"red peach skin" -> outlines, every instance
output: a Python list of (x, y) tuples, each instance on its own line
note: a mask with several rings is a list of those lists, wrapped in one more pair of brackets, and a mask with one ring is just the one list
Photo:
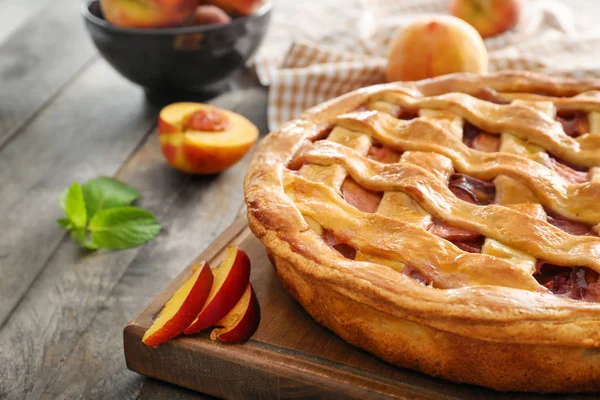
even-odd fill
[(217, 339), (225, 342), (236, 343), (242, 342), (248, 340), (254, 333), (258, 327), (260, 320), (260, 307), (254, 291), (250, 283), (248, 283), (246, 290), (238, 303), (217, 325), (223, 326), (223, 328), (214, 329), (211, 333), (210, 337), (213, 341)]
[(193, 274), (174, 294), (165, 305), (151, 327), (146, 332), (142, 340), (146, 345), (155, 347), (162, 343), (179, 335), (195, 318), (202, 309), (211, 291), (213, 283), (213, 275), (211, 269), (207, 263), (203, 262), (197, 268)]
[(184, 330), (184, 334), (192, 334), (213, 326), (234, 308), (244, 293), (249, 282), (250, 270), (250, 261), (246, 253), (235, 246), (232, 246), (227, 249), (225, 259), (219, 268), (213, 270), (215, 278), (212, 288), (207, 301), (204, 307), (195, 320)]

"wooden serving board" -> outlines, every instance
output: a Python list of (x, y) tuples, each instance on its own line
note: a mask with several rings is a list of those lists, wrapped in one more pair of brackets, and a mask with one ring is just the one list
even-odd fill
[(213, 268), (221, 262), (225, 248), (229, 245), (237, 245), (247, 252), (252, 262), (251, 280), (261, 307), (262, 318), (256, 334), (245, 344), (227, 344), (209, 341), (208, 332), (190, 336), (182, 336), (153, 348), (143, 345), (141, 338), (153, 319), (173, 293), (192, 273), (189, 266), (160, 293), (124, 328), (124, 348), (128, 368), (139, 373), (217, 397), (258, 399), (287, 398), (299, 399), (304, 398), (343, 398), (444, 399), (511, 399), (530, 400), (571, 399), (597, 399), (598, 395), (545, 396), (532, 394), (515, 394), (499, 393), (473, 386), (455, 384), (387, 364), (371, 355), (346, 343), (331, 332), (317, 324), (283, 289), (260, 241), (254, 237), (247, 226), (246, 216), (242, 216), (235, 221), (214, 243), (199, 256), (197, 260), (208, 260)]

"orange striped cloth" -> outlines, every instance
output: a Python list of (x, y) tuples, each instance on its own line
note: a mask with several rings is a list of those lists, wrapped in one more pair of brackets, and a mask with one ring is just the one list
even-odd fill
[[(385, 57), (389, 40), (394, 36), (395, 31), (418, 17), (447, 13), (448, 0), (305, 0), (301, 2), (286, 2), (285, 9), (275, 13), (273, 23), (264, 45), (254, 61), (260, 82), (269, 87), (268, 122), (272, 130), (301, 114), (307, 108), (361, 87), (384, 82)], [(556, 0), (527, 0), (519, 23), (512, 31), (485, 40), (490, 59), (489, 71), (509, 69), (534, 71), (563, 76), (600, 76), (600, 59), (595, 51), (600, 48), (600, 29), (594, 21), (576, 25), (569, 4)]]

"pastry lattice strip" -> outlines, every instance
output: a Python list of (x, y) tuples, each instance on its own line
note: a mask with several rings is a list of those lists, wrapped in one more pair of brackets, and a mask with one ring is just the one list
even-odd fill
[[(576, 138), (572, 138), (565, 134), (560, 123), (547, 115), (529, 107), (518, 104), (498, 105), (461, 93), (452, 93), (430, 97), (414, 97), (401, 93), (387, 91), (376, 94), (371, 101), (382, 101), (405, 107), (414, 107), (447, 110), (463, 118), (484, 130), (494, 134), (509, 133), (529, 142), (535, 144), (569, 162), (575, 164), (579, 164), (589, 167), (600, 166), (600, 140), (584, 135)], [(574, 98), (568, 103), (572, 106), (585, 106), (592, 111), (600, 111), (600, 102), (596, 101), (592, 105), (580, 102)]]
[(554, 171), (535, 161), (524, 157), (506, 153), (483, 153), (467, 147), (452, 133), (432, 123), (419, 119), (408, 121), (401, 121), (389, 115), (375, 111), (345, 114), (337, 118), (337, 124), (350, 129), (368, 132), (376, 140), (398, 151), (414, 151), (435, 152), (451, 159), (455, 168), (459, 172), (488, 182), (500, 175), (505, 175), (519, 181), (532, 190), (543, 205), (557, 213), (573, 220), (593, 224), (600, 224), (600, 207), (596, 207), (600, 200), (600, 184), (593, 182), (589, 184), (572, 184), (564, 179)]

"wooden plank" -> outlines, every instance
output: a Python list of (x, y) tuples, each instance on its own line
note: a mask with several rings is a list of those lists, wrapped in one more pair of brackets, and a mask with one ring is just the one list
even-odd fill
[[(95, 54), (91, 41), (84, 29), (79, 10), (79, 2), (71, 0), (57, 0), (49, 2), (18, 29), (0, 45), (0, 147), (49, 102), (66, 83), (85, 67)], [(27, 15), (26, 3), (31, 5), (34, 1), (12, 0), (3, 0), (22, 11), (14, 13), (23, 16)], [(0, 24), (4, 18), (11, 19), (3, 7), (0, 13)], [(19, 24), (20, 20), (14, 20), (13, 24)], [(45, 4), (38, 0), (39, 5)]]
[(48, 3), (48, 0), (0, 0), (0, 22), (0, 43), (7, 38), (31, 17), (37, 13), (40, 9)]
[(80, 77), (33, 121), (23, 132), (0, 151), (0, 212), (0, 226), (11, 228), (0, 242), (0, 264), (3, 275), (0, 281), (0, 327), (41, 270), (63, 236), (63, 231), (56, 225), (56, 219), (62, 215), (58, 202), (59, 194), (74, 181), (84, 181), (101, 174), (112, 175), (149, 132), (156, 122), (156, 110), (145, 102), (143, 92), (118, 77), (105, 62), (99, 61)]
[(317, 325), (285, 292), (268, 260), (264, 247), (246, 228), (239, 231), (243, 217), (211, 245), (199, 258), (218, 261), (222, 256), (221, 248), (231, 243), (239, 245), (248, 253), (253, 263), (251, 279), (261, 306), (262, 320), (258, 330), (251, 340), (242, 345), (232, 345), (209, 341), (208, 333), (187, 337), (180, 337), (161, 345), (155, 349), (142, 345), (141, 338), (156, 314), (172, 294), (191, 274), (191, 269), (184, 271), (137, 316), (126, 326), (124, 333), (124, 345), (128, 366), (141, 373), (220, 397), (231, 398), (245, 397), (254, 399), (287, 398), (359, 398), (467, 400), (476, 399), (509, 400), (517, 397), (523, 400), (561, 399), (579, 400), (595, 398), (590, 395), (548, 395), (500, 393), (473, 386), (455, 384), (392, 366), (348, 344), (329, 331)]
[(144, 385), (140, 391), (138, 399), (141, 400), (162, 400), (166, 399), (173, 400), (216, 400), (215, 397), (199, 393), (194, 391), (179, 387), (173, 385), (165, 382), (153, 379), (145, 379)]
[[(139, 188), (143, 195), (142, 205), (154, 211), (165, 227), (160, 237), (140, 248), (119, 252), (82, 253), (69, 241), (63, 241), (0, 334), (0, 342), (11, 344), (0, 349), (0, 387), (4, 387), (9, 398), (39, 398), (45, 395), (52, 397), (103, 398), (137, 398), (144, 381), (138, 375), (126, 370), (122, 354), (122, 327), (133, 314), (171, 279), (204, 247), (214, 240), (215, 235), (227, 227), (239, 212), (243, 204), (242, 180), (249, 158), (217, 177), (193, 177), (179, 173), (166, 165), (158, 148), (156, 135), (151, 135), (147, 141), (122, 167), (117, 176)], [(245, 92), (229, 93), (216, 99), (215, 104), (234, 109), (261, 123), (260, 128), (265, 129), (266, 93), (261, 89), (251, 89)]]

